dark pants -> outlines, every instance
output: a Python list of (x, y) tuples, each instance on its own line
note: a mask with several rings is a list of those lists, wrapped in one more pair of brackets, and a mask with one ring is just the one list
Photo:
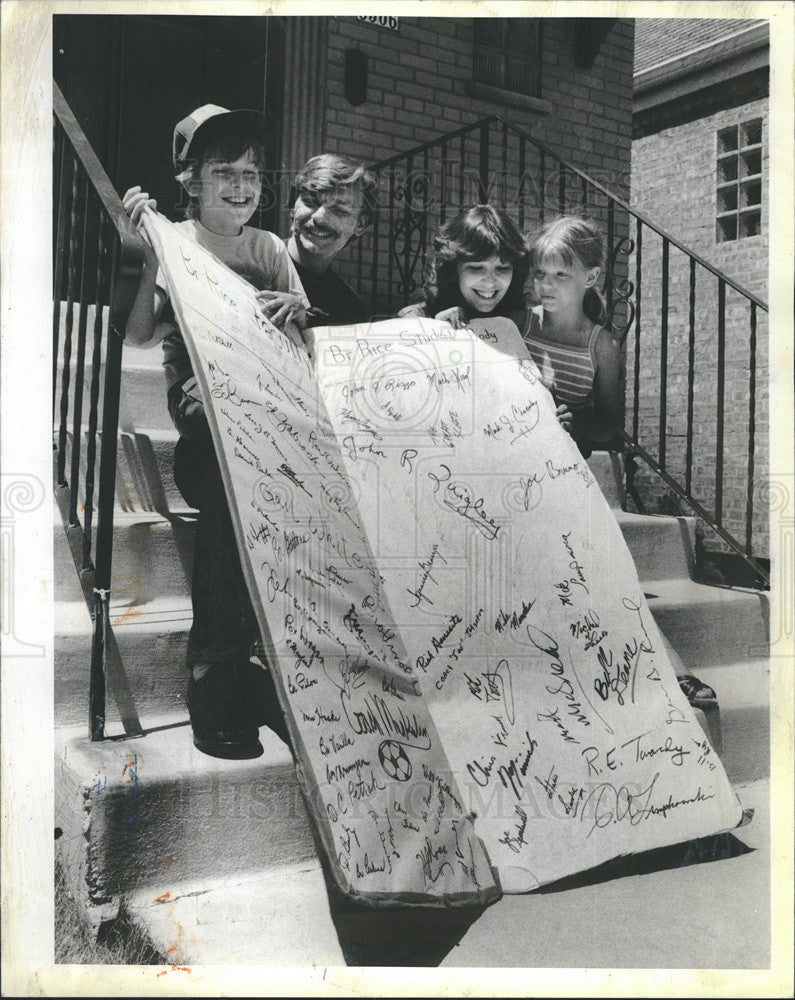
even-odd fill
[(186, 660), (188, 668), (201, 664), (224, 666), (248, 661), (253, 643), (258, 640), (258, 628), (241, 567), (226, 495), (207, 420), (195, 381), (192, 377), (182, 386), (173, 388), (169, 394), (169, 410), (180, 435), (174, 454), (174, 474), (176, 485), (187, 502), (199, 510), (195, 537), (192, 588), (193, 621), (188, 641)]
[(273, 682), (268, 672), (251, 669), (249, 661), (254, 644), (260, 645), (259, 631), (241, 566), (226, 494), (208, 423), (195, 378), (190, 378), (183, 385), (172, 387), (168, 397), (169, 411), (180, 435), (174, 454), (174, 476), (177, 487), (186, 501), (199, 511), (195, 534), (192, 597), (193, 620), (187, 643), (186, 664), (190, 670), (197, 666), (211, 668), (228, 679), (229, 696), (240, 704), (240, 729), (267, 724), (285, 739), (286, 733)]

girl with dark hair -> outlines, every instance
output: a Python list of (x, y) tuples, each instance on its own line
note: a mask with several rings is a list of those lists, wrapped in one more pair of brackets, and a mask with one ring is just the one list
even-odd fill
[[(509, 217), (503, 212), (489, 205), (475, 205), (451, 219), (441, 227), (433, 241), (434, 253), (426, 276), (423, 301), (400, 310), (399, 317), (431, 317), (461, 328), (477, 317), (504, 316), (513, 320), (520, 329), (524, 328), (527, 311), (524, 296), (524, 287), (528, 277), (530, 258), (526, 241)], [(557, 412), (559, 421), (568, 431), (571, 417), (566, 404), (559, 404)]]
[(434, 254), (424, 285), (425, 301), (404, 311), (400, 315), (426, 315), (445, 320), (457, 326), (480, 315), (506, 315), (524, 307), (524, 286), (529, 272), (529, 252), (526, 242), (506, 213), (487, 205), (476, 205), (461, 213), (443, 225), (434, 239)]

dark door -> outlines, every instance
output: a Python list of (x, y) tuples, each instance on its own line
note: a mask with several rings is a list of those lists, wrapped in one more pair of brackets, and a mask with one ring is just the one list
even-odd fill
[[(281, 19), (268, 17), (58, 15), (54, 17), (54, 77), (119, 193), (138, 183), (157, 200), (160, 211), (173, 220), (181, 218), (182, 194), (174, 179), (170, 156), (174, 124), (201, 104), (211, 103), (230, 108), (254, 108), (266, 114), (272, 125), (268, 156), (268, 170), (273, 173), (279, 164), (279, 138)], [(276, 215), (273, 200), (265, 191), (258, 224), (272, 229)]]

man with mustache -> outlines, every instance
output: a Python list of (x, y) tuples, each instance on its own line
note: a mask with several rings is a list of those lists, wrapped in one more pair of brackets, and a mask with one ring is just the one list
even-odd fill
[(295, 181), (295, 199), (291, 214), (292, 228), (286, 245), (311, 306), (308, 317), (308, 326), (341, 325), (366, 322), (370, 316), (359, 296), (331, 267), (333, 260), (351, 240), (358, 236), (372, 223), (377, 206), (375, 177), (361, 164), (347, 157), (334, 154), (322, 154), (310, 158), (297, 174)]

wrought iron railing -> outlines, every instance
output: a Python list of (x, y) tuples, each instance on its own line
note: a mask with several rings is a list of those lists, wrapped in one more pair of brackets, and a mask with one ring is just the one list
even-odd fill
[(619, 430), (626, 444), (628, 488), (643, 512), (642, 493), (652, 509), (673, 494), (705, 521), (718, 548), (722, 543), (750, 564), (758, 581), (770, 582), (760, 555), (767, 546), (767, 510), (762, 510), (766, 478), (756, 441), (767, 420), (766, 380), (758, 376), (764, 363), (766, 303), (668, 233), (607, 186), (628, 190), (628, 176), (593, 178), (565, 161), (547, 145), (494, 115), (373, 165), (378, 178), (381, 210), (371, 231), (360, 241), (356, 265), (358, 286), (375, 315), (389, 315), (419, 296), (433, 236), (439, 225), (468, 204), (490, 202), (508, 211), (522, 230), (530, 230), (558, 213), (584, 214), (602, 224), (606, 238), (607, 256), (604, 292), (614, 333), (625, 349), (629, 373), (625, 427)]
[[(54, 143), (53, 415), (54, 423), (55, 492), (86, 601), (93, 618), (93, 634), (89, 675), (89, 730), (92, 741), (104, 738), (107, 685), (114, 697), (127, 735), (143, 734), (127, 682), (109, 619), (113, 536), (113, 520), (123, 331), (139, 282), (144, 246), (112, 185), (57, 85), (53, 82)], [(91, 377), (86, 387), (89, 325), (92, 332), (89, 363)], [(84, 413), (84, 388), (88, 389), (88, 410)], [(98, 483), (96, 467), (99, 443)]]

